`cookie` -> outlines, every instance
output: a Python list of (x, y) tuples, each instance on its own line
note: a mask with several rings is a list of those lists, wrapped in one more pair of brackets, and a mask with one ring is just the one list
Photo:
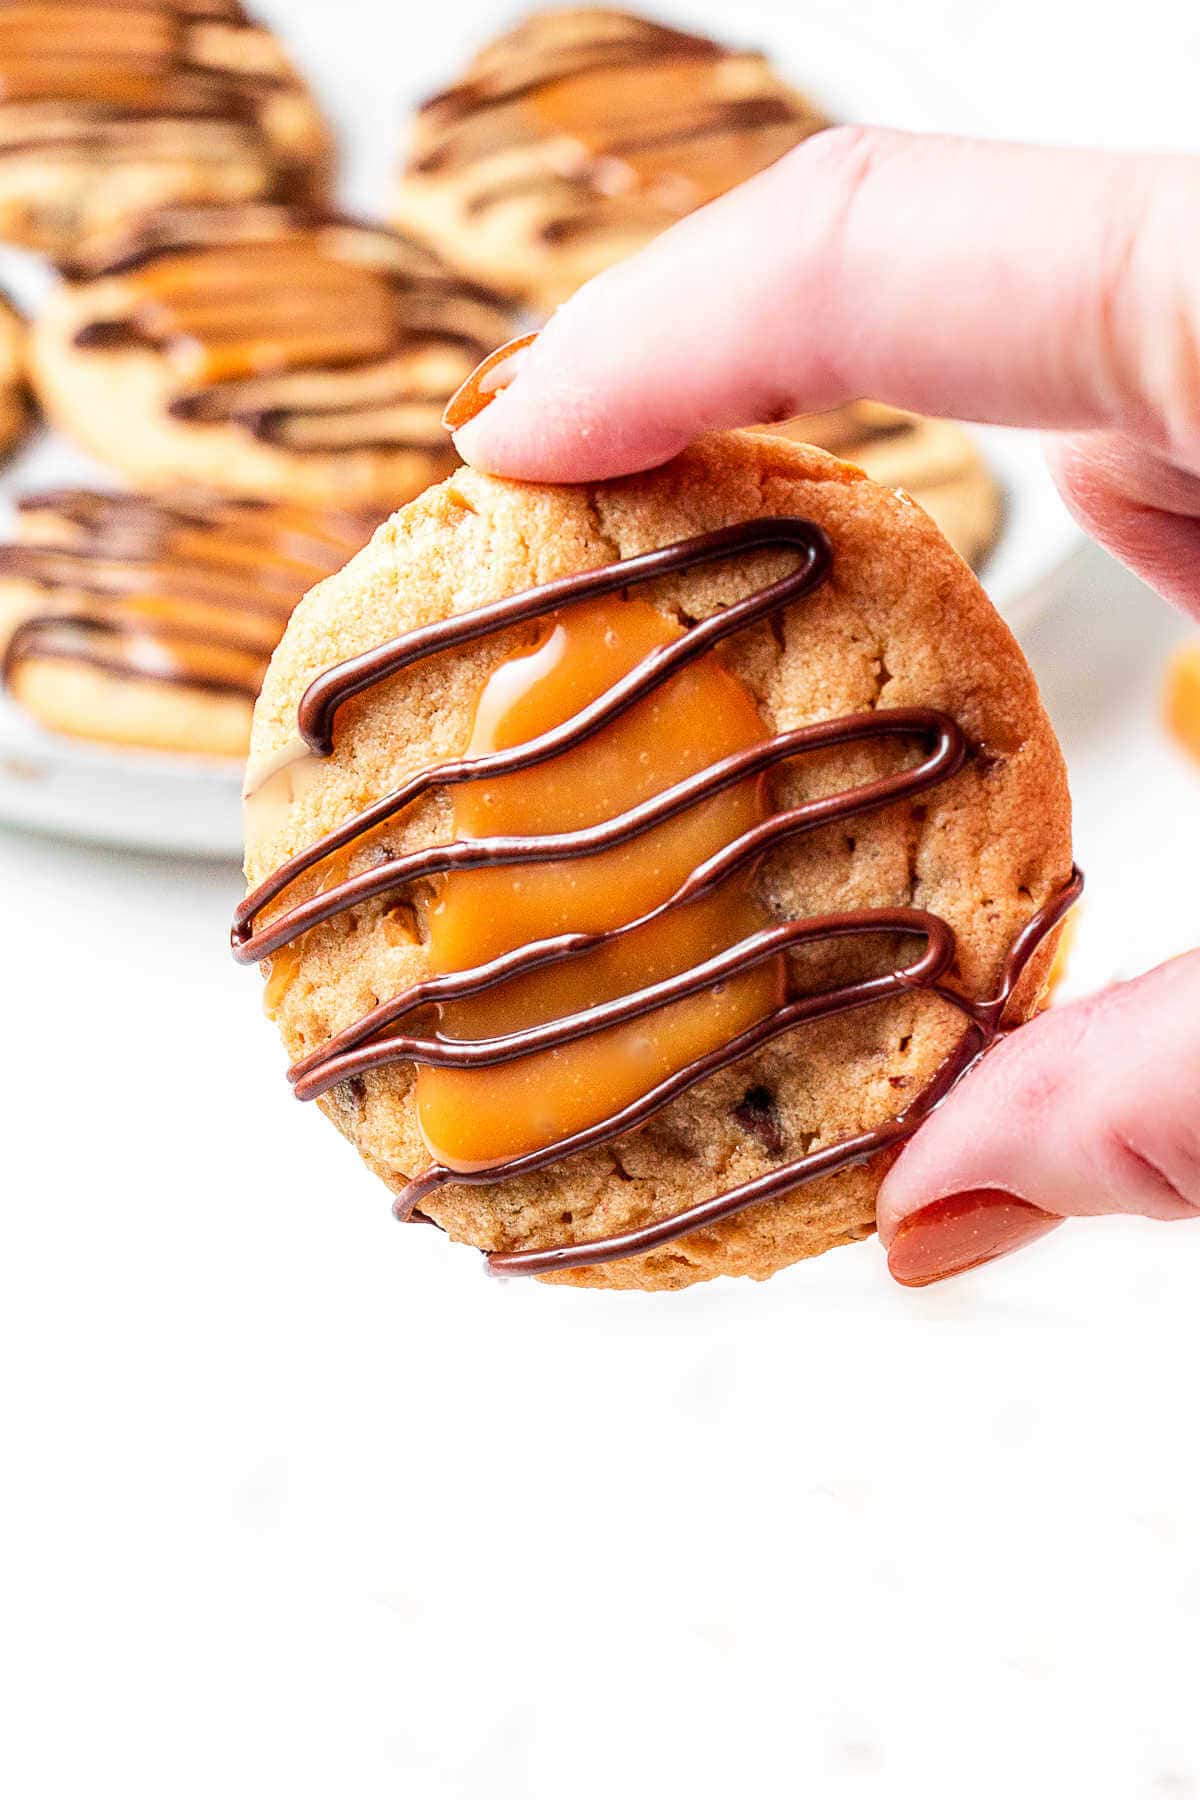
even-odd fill
[(276, 198), (317, 200), (325, 194), (331, 145), (314, 101), (271, 32), (253, 21), (236, 0), (12, 0), (0, 10), (0, 236), (59, 258), (71, 257), (81, 236), (118, 227), (140, 213), (171, 204)]
[(600, 8), (567, 8), (536, 13), (477, 53), (460, 81), (420, 107), (396, 190), (394, 217), (401, 227), (421, 234), (456, 265), (549, 311), (592, 275), (634, 251), (678, 219), (762, 169), (829, 121), (778, 76), (764, 57), (622, 12)]
[(450, 273), (430, 251), (383, 229), (293, 207), (192, 208), (157, 214), (126, 235), (81, 248), (70, 280), (52, 297), (33, 329), (32, 364), (44, 406), (59, 425), (138, 486), (158, 491), (183, 483), (235, 495), (317, 506), (391, 509), (449, 471), (456, 459), (439, 419), (446, 400), (480, 357), (512, 334), (512, 317), (493, 295)]
[(295, 604), (309, 588), (337, 569), (368, 539), (376, 518), (230, 501), (185, 493), (160, 502), (132, 495), (66, 490), (25, 497), (19, 504), (17, 542), (0, 546), (0, 641), (4, 684), (11, 697), (47, 728), (86, 738), (147, 749), (245, 757), (252, 707), (268, 661)]
[(0, 295), (0, 458), (10, 453), (28, 432), (33, 423), (34, 413), (26, 376), (26, 327), (23, 319), (7, 299)]
[(889, 487), (902, 488), (927, 511), (947, 539), (969, 563), (979, 567), (998, 536), (1002, 510), (1000, 490), (969, 434), (958, 423), (928, 418), (869, 401), (859, 401), (823, 413), (807, 414), (762, 429), (822, 448), (861, 467), (872, 480)]
[(267, 994), (300, 1099), (315, 1099), (397, 1197), (397, 1210), (486, 1251), (494, 1271), (607, 1287), (674, 1288), (722, 1274), (761, 1276), (872, 1231), (877, 1186), (896, 1147), (997, 1032), (1029, 1017), (1049, 973), (1057, 924), (1075, 895), (1065, 766), (1021, 652), (969, 571), (918, 506), (823, 452), (753, 432), (709, 437), (658, 471), (582, 488), (512, 484), (465, 468), (393, 517), (354, 560), (294, 612), (255, 709), (247, 805), (247, 897), (234, 920), (235, 955), (268, 971)]

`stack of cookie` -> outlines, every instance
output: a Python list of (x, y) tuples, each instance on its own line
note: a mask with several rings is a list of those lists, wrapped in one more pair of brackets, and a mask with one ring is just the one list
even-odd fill
[[(0, 6), (0, 236), (51, 259), (63, 279), (28, 332), (10, 308), (0, 309), (0, 450), (17, 444), (34, 416), (25, 373), (49, 421), (115, 471), (138, 498), (81, 491), (32, 497), (19, 509), (18, 540), (0, 556), (0, 646), (8, 694), (50, 728), (133, 746), (243, 756), (257, 682), (293, 604), (366, 540), (379, 520), (449, 472), (455, 461), (440, 413), (476, 362), (612, 263), (829, 122), (760, 55), (605, 8), (540, 11), (480, 50), (457, 83), (419, 108), (387, 225), (342, 217), (329, 206), (335, 173), (331, 138), (315, 100), (276, 37), (232, 0), (10, 0)], [(880, 481), (910, 488), (971, 560), (987, 549), (998, 520), (997, 491), (968, 439), (957, 428), (862, 405), (784, 428), (858, 462)]]

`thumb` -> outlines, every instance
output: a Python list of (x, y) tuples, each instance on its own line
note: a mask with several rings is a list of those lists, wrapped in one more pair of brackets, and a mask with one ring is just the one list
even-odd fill
[(923, 1285), (1015, 1249), (1066, 1217), (1130, 1212), (1166, 1221), (1200, 1215), (1200, 949), (1071, 1007), (1048, 1012), (1000, 1043), (959, 1086), (904, 1151), (883, 1184), (877, 1212), (892, 1274), (905, 1285)]

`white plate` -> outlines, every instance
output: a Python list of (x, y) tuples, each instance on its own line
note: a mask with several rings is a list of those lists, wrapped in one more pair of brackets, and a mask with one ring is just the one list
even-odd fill
[[(0, 701), (0, 821), (140, 849), (231, 858), (240, 857), (240, 770), (228, 763), (103, 749), (56, 737), (34, 727), (13, 707)], [(344, 198), (362, 211), (384, 205), (404, 107), (451, 75), (468, 42), (482, 38), (518, 11), (518, 5), (461, 4), (449, 46), (438, 19), (393, 18), (399, 56), (383, 54), (347, 62), (347, 46), (362, 43), (344, 16), (358, 7), (286, 6), (281, 1), (257, 9), (276, 18), (304, 68), (314, 73), (344, 149)], [(848, 30), (832, 30), (788, 5), (742, 5), (732, 24), (727, 3), (655, 6), (656, 13), (770, 49), (782, 67), (838, 116), (923, 130), (960, 124), (958, 97), (938, 89), (920, 60), (882, 56)], [(1016, 628), (1024, 627), (1069, 577), (1070, 560), (1081, 539), (1052, 487), (1036, 440), (1026, 434), (990, 428), (978, 434), (1006, 492), (1004, 535), (982, 573), (995, 603)], [(45, 433), (0, 476), (0, 518), (6, 518), (15, 494), (50, 485), (112, 482), (76, 450)], [(0, 278), (26, 306), (36, 305), (49, 280), (35, 259), (0, 250)], [(373, 31), (380, 28), (379, 14), (371, 9)]]

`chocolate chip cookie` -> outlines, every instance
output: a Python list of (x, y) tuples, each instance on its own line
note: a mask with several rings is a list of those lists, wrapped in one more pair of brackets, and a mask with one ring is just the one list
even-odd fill
[(417, 113), (395, 197), (394, 216), (402, 228), (421, 233), (458, 267), (549, 311), (592, 275), (637, 249), (671, 223), (752, 175), (828, 122), (817, 108), (783, 81), (764, 56), (615, 10), (584, 7), (539, 11), (480, 50), (457, 83), (428, 100)]
[(18, 504), (18, 541), (0, 546), (0, 646), (4, 686), (13, 699), (47, 728), (80, 737), (139, 748), (241, 758), (247, 751), (252, 707), (266, 667), (294, 605), (309, 588), (339, 568), (367, 540), (376, 521), (366, 516), (239, 502), (184, 492), (165, 499), (74, 489), (27, 496)]
[(227, 494), (316, 506), (391, 509), (446, 473), (456, 461), (439, 419), (446, 400), (478, 359), (512, 334), (512, 315), (494, 295), (452, 273), (428, 249), (381, 228), (296, 207), (236, 206), (160, 211), (124, 234), (80, 247), (64, 284), (37, 319), (31, 348), (34, 376), (46, 409), (61, 428), (140, 486), (157, 491), (190, 483)]
[(753, 432), (709, 437), (660, 470), (583, 488), (514, 484), (463, 469), (396, 515), (293, 615), (255, 710), (247, 817), (248, 896), (234, 924), (236, 956), (261, 965), (299, 1099), (317, 1101), (394, 1194), (396, 1211), (486, 1251), (493, 1271), (596, 1286), (674, 1288), (722, 1274), (760, 1276), (871, 1232), (878, 1184), (899, 1145), (975, 1058), (1039, 1004), (1060, 921), (1076, 892), (1064, 763), (1020, 650), (966, 566), (919, 507), (823, 452)]

